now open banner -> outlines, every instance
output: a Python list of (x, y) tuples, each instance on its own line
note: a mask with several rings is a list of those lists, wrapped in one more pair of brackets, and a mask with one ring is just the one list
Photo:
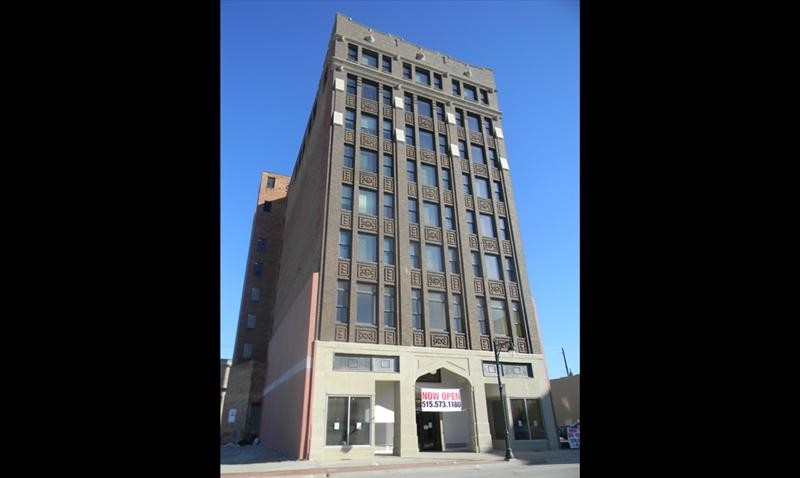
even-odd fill
[(460, 389), (421, 388), (421, 411), (442, 412), (449, 412), (462, 411), (462, 402)]

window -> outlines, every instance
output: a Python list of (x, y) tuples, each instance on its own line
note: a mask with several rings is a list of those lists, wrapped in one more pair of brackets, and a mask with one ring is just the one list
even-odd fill
[(482, 297), (476, 297), (477, 315), (478, 322), (481, 335), (489, 335), (488, 327), (488, 323), (486, 310), (485, 299)]
[(493, 216), (485, 214), (480, 214), (480, 235), (487, 237), (491, 237), (495, 238), (497, 237), (494, 223)]
[(418, 114), (421, 116), (432, 117), (432, 101), (427, 99), (418, 97), (417, 102), (418, 110)]
[(362, 98), (377, 101), (378, 93), (378, 87), (377, 83), (364, 79), (362, 82)]
[(376, 325), (377, 297), (377, 285), (371, 284), (357, 283), (357, 299), (356, 322), (362, 324)]
[(390, 57), (383, 55), (382, 58), (382, 70), (387, 73), (391, 73), (392, 71), (392, 62)]
[(486, 105), (490, 104), (489, 103), (488, 96), (488, 91), (484, 89), (480, 89), (481, 102)]
[(358, 57), (358, 48), (356, 45), (352, 44), (348, 44), (348, 59), (350, 60), (357, 61)]
[(419, 269), (421, 268), (420, 255), (420, 244), (416, 241), (411, 241), (409, 250), (410, 260), (410, 264), (412, 268)]
[(432, 165), (426, 164), (421, 164), (421, 174), (422, 184), (427, 186), (436, 187), (437, 185), (437, 180), (436, 167)]
[(394, 242), (394, 238), (389, 236), (384, 236), (384, 263), (387, 265), (394, 265), (395, 263)]
[(457, 96), (461, 96), (461, 93), (460, 84), (458, 80), (452, 80), (452, 94)]
[(441, 227), (441, 223), (439, 213), (439, 204), (427, 202), (423, 201), (423, 208), (424, 224), (430, 226)]
[(520, 302), (516, 301), (512, 301), (512, 311), (511, 315), (512, 325), (514, 328), (517, 337), (523, 338), (526, 337), (525, 328), (522, 316)]
[(420, 144), (421, 148), (426, 150), (435, 151), (434, 141), (434, 137), (433, 133), (421, 129), (419, 130)]
[(497, 202), (502, 202), (504, 201), (503, 194), (500, 182), (494, 180), (493, 184), (494, 196), (494, 200)]
[(448, 330), (447, 324), (446, 305), (446, 293), (429, 291), (428, 294), (429, 324), (431, 330), (444, 331)]
[(482, 269), (480, 253), (477, 251), (471, 251), (471, 258), (472, 264), (473, 274), (475, 278), (481, 278), (483, 277), (482, 273)]
[(369, 355), (334, 353), (333, 370), (342, 370), (351, 372), (355, 371), (360, 372), (399, 373), (399, 356)]
[(411, 112), (412, 113), (414, 112), (413, 95), (409, 93), (405, 93), (404, 96), (404, 107), (407, 112)]
[(487, 273), (487, 278), (494, 280), (503, 280), (502, 272), (500, 268), (500, 263), (499, 256), (488, 254), (485, 257)]
[(470, 85), (465, 84), (464, 89), (465, 97), (470, 100), (476, 101), (478, 100), (477, 96), (477, 92), (475, 87)]
[(425, 244), (426, 254), (426, 268), (430, 271), (441, 272), (445, 272), (444, 267), (444, 263), (442, 249), (441, 245), (429, 244)]
[(430, 73), (426, 70), (419, 68), (415, 68), (415, 76), (416, 82), (425, 85), (430, 86)]
[[(366, 171), (374, 173), (377, 173), (377, 152), (364, 149), (360, 149), (360, 164), (359, 166), (362, 171)], [(363, 115), (362, 120), (363, 122)]]
[(476, 196), (489, 199), (490, 197), (488, 180), (484, 178), (475, 177), (476, 192)]
[(242, 358), (244, 359), (248, 359), (252, 357), (252, 351), (253, 347), (251, 343), (244, 343), (243, 345)]
[(391, 87), (385, 86), (384, 84), (383, 89), (383, 94), (382, 92), (383, 100), (383, 104), (389, 106), (393, 106), (393, 96)]
[(361, 132), (377, 136), (378, 134), (378, 121), (377, 116), (364, 113), (362, 113), (361, 118)]
[(266, 250), (267, 244), (267, 239), (263, 238), (259, 238), (256, 245), (256, 252), (263, 252)]
[(419, 224), (418, 209), (418, 203), (416, 199), (409, 199), (408, 203), (409, 223), (415, 224)]
[(515, 440), (545, 439), (544, 426), (541, 415), (539, 401), (538, 399), (511, 399), (511, 411), (514, 430), (514, 436)]
[(345, 144), (344, 147), (344, 158), (343, 162), (345, 167), (354, 168), (355, 149), (353, 145)]
[(275, 178), (273, 177), (268, 177), (267, 186), (265, 186), (269, 189), (271, 189), (275, 187)]
[(469, 155), (467, 154), (466, 147), (466, 142), (462, 140), (458, 141), (459, 152), (462, 159), (469, 159)]
[(357, 77), (356, 77), (352, 75), (347, 75), (347, 93), (356, 96), (357, 92)]
[(340, 230), (339, 247), (339, 258), (350, 259), (351, 257), (351, 248), (352, 232), (349, 230)]
[(389, 154), (384, 153), (383, 158), (383, 177), (393, 177), (393, 156)]
[(447, 154), (447, 142), (446, 135), (442, 134), (438, 134), (439, 144), (439, 152), (443, 154)]
[(393, 129), (392, 120), (390, 119), (383, 119), (383, 138), (387, 140), (391, 141), (393, 137)]
[(255, 262), (253, 265), (253, 275), (256, 277), (262, 277), (263, 273), (263, 263), (261, 262)]
[(446, 169), (442, 169), (442, 185), (443, 189), (448, 190), (452, 190), (451, 177), (450, 170)]
[(413, 160), (407, 160), (407, 180), (410, 182), (416, 182), (417, 180), (416, 167), (416, 162)]
[(486, 164), (483, 147), (475, 144), (470, 144), (472, 158), (473, 162), (482, 164)]
[(359, 212), (363, 214), (369, 214), (377, 217), (377, 192), (363, 189), (359, 189)]
[(499, 228), (500, 230), (500, 237), (505, 240), (510, 240), (510, 235), (507, 228), (507, 221), (505, 218), (499, 217), (501, 218), (498, 218), (500, 226)]
[(251, 290), (250, 299), (254, 301), (259, 301), (260, 299), (261, 289), (259, 288), (251, 288)]
[(496, 151), (493, 149), (489, 148), (488, 151), (488, 155), (490, 163), (494, 168), (499, 168), (499, 165), (497, 159)]
[(451, 310), (455, 332), (461, 333), (465, 333), (464, 323), (463, 319), (462, 310), (462, 301), (460, 295), (453, 295), (453, 298)]
[(468, 233), (473, 234), (478, 234), (477, 228), (476, 225), (475, 213), (472, 211), (467, 211), (467, 219)]
[(377, 262), (378, 259), (377, 254), (377, 237), (376, 235), (358, 232), (358, 260), (368, 262)]
[(492, 299), (491, 304), (492, 322), (495, 335), (506, 336), (508, 335), (508, 316), (505, 301), (500, 299)]
[(460, 109), (455, 109), (455, 113), (456, 125), (460, 127), (464, 127), (463, 111)]
[(350, 130), (354, 130), (355, 128), (355, 111), (351, 109), (347, 108), (345, 114), (345, 129)]
[(412, 329), (422, 330), (423, 326), (422, 325), (423, 312), (422, 305), (422, 293), (420, 289), (411, 289), (411, 303), (412, 307), (411, 311), (412, 319)]
[(384, 326), (393, 328), (396, 327), (395, 302), (395, 286), (385, 286), (384, 291)]
[(272, 204), (272, 202), (270, 201), (265, 201), (262, 205), (262, 211), (265, 212), (271, 212)]
[(435, 112), (437, 121), (444, 122), (445, 120), (444, 109), (444, 105), (441, 103), (436, 102), (438, 103), (435, 103)]
[(362, 64), (378, 69), (378, 54), (374, 52), (364, 49), (362, 49)]
[(492, 120), (486, 117), (484, 117), (483, 121), (484, 125), (484, 129), (487, 136), (492, 136)]
[(343, 280), (337, 280), (337, 293), (336, 316), (336, 323), (346, 324), (348, 323), (349, 307), (349, 281)]
[(412, 126), (406, 126), (405, 131), (406, 140), (405, 141), (407, 145), (411, 146), (415, 146), (414, 133), (414, 127)]
[(403, 63), (402, 66), (403, 78), (407, 79), (411, 79), (411, 65), (407, 63)]
[(353, 187), (349, 185), (344, 185), (343, 183), (342, 188), (342, 209), (345, 210), (352, 211), (353, 205)]
[(326, 446), (345, 446), (370, 445), (370, 417), (371, 401), (369, 397), (358, 397), (344, 396), (338, 397), (328, 396), (326, 427)]
[(517, 282), (517, 278), (513, 258), (509, 257), (505, 257), (504, 259), (506, 275), (506, 280), (513, 282)]
[(437, 73), (433, 73), (433, 80), (435, 88), (436, 88), (440, 90), (442, 89), (442, 77), (441, 75)]
[(247, 329), (251, 329), (255, 328), (256, 320), (256, 315), (254, 314), (248, 314), (247, 319)]
[(394, 219), (394, 211), (393, 194), (384, 194), (383, 197), (384, 214), (384, 218), (389, 219)]
[(455, 248), (448, 248), (448, 254), (449, 272), (455, 274), (460, 274), (460, 270), (458, 258), (458, 250)]
[(445, 225), (446, 229), (451, 230), (455, 230), (454, 221), (454, 209), (450, 206), (444, 206), (445, 216)]
[(471, 182), (469, 174), (463, 173), (462, 174), (462, 183), (465, 195), (472, 195), (472, 189)]
[(480, 116), (471, 113), (467, 113), (467, 122), (469, 130), (477, 132), (481, 132), (481, 121)]

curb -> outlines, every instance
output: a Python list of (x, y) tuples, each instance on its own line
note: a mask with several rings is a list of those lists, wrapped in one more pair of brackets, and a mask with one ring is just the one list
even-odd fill
[(363, 472), (370, 471), (380, 471), (398, 469), (440, 467), (448, 466), (446, 467), (468, 466), (486, 464), (494, 464), (511, 463), (502, 459), (500, 460), (470, 460), (438, 462), (427, 463), (423, 462), (404, 464), (340, 466), (336, 467), (326, 467), (299, 469), (293, 470), (283, 470), (256, 472), (234, 472), (221, 474), (221, 476), (236, 478), (245, 478), (250, 477), (257, 478), (277, 476), (310, 475), (317, 475), (330, 476), (334, 474)]

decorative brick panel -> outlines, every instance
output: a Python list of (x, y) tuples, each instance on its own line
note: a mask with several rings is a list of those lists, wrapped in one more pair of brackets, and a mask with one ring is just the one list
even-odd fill
[(470, 131), (470, 136), (469, 134), (470, 140), (471, 142), (478, 143), (482, 145), (484, 144), (483, 136), (480, 132)]
[(497, 347), (500, 351), (508, 351), (509, 347), (511, 343), (511, 339), (506, 338), (502, 338), (496, 337)]
[(440, 334), (430, 333), (431, 341), (431, 346), (433, 347), (450, 348), (449, 341), (449, 336), (445, 334)]
[(356, 97), (350, 94), (346, 94), (346, 104), (347, 106), (355, 108), (356, 104)]
[(469, 172), (470, 170), (470, 161), (466, 159), (462, 159), (461, 162), (461, 166), (462, 172)]
[(345, 129), (345, 142), (351, 143), (355, 144), (355, 132), (352, 130)]
[(417, 224), (409, 224), (409, 237), (412, 239), (419, 239), (419, 225)]
[(437, 129), (439, 133), (446, 134), (447, 132), (447, 128), (445, 123), (443, 122), (438, 122), (437, 125)]
[(504, 286), (502, 282), (493, 281), (489, 280), (488, 283), (489, 295), (501, 297), (505, 297)]
[(410, 159), (416, 159), (416, 150), (415, 146), (407, 145), (406, 146), (406, 157)]
[(479, 211), (489, 213), (493, 213), (492, 202), (489, 200), (484, 198), (478, 197), (477, 199), (478, 209)]
[(377, 274), (377, 265), (369, 263), (357, 263), (357, 278), (367, 280), (374, 281), (378, 281)]
[(365, 112), (377, 115), (379, 112), (379, 106), (377, 102), (370, 100), (362, 98), (361, 104), (362, 112)]
[(391, 140), (384, 139), (383, 144), (383, 151), (389, 154), (393, 154), (394, 148), (394, 144)]
[(499, 253), (499, 249), (498, 244), (496, 239), (483, 237), (482, 240), (484, 252)]
[(377, 343), (377, 330), (373, 328), (366, 328), (356, 327), (356, 342), (369, 343)]
[(361, 133), (360, 136), (361, 145), (371, 149), (378, 150), (378, 137), (365, 133)]
[(495, 168), (493, 168), (491, 169), (492, 177), (496, 180), (501, 180), (501, 175), (499, 170)]
[(481, 350), (489, 351), (492, 350), (491, 347), (491, 343), (489, 337), (485, 336), (481, 336), (480, 338), (480, 342)]
[(445, 154), (440, 153), (439, 156), (439, 161), (442, 167), (446, 168), (450, 168), (451, 167), (450, 162), (450, 157)]
[(487, 145), (492, 148), (496, 148), (497, 147), (495, 139), (493, 137), (489, 137), (487, 141)]
[(501, 241), (503, 252), (504, 254), (510, 256), (512, 255), (512, 249), (511, 242), (507, 240), (503, 240)]
[(520, 353), (529, 353), (528, 350), (527, 343), (526, 339), (520, 338), (521, 339), (517, 339), (517, 344), (516, 351)]
[(470, 249), (478, 250), (479, 249), (478, 236), (474, 234), (468, 234), (468, 238)]
[(429, 242), (433, 242), (441, 244), (442, 242), (442, 232), (440, 228), (425, 226), (424, 230), (425, 232), (425, 241)]
[(475, 293), (482, 295), (484, 295), (484, 289), (483, 280), (481, 279), (474, 279), (474, 289)]
[(474, 209), (474, 205), (473, 196), (469, 195), (465, 195), (465, 204), (466, 208), (470, 209)]
[(383, 116), (390, 118), (393, 118), (393, 111), (391, 106), (384, 105), (383, 108)]
[(394, 190), (394, 179), (390, 177), (384, 177), (383, 180), (383, 189), (388, 192), (393, 192)]
[(447, 241), (448, 245), (453, 246), (457, 246), (457, 236), (454, 230), (448, 230), (446, 233)]
[(370, 231), (378, 233), (378, 218), (371, 216), (358, 215), (358, 229), (362, 230)]
[(416, 346), (424, 346), (424, 333), (420, 332), (414, 332), (413, 335), (413, 345)]
[(384, 343), (390, 345), (396, 345), (396, 331), (392, 330), (385, 330), (384, 333)]
[(392, 235), (393, 237), (394, 233), (394, 221), (392, 220), (384, 220), (383, 225), (384, 223), (384, 234)]
[(414, 124), (414, 114), (410, 112), (406, 111), (404, 114), (405, 123), (412, 124)]
[(457, 127), (457, 134), (458, 138), (462, 139), (466, 139), (466, 132), (465, 128), (461, 127)]
[(349, 278), (350, 276), (350, 262), (348, 261), (339, 260), (338, 264), (338, 268), (337, 272), (339, 277)]
[(422, 287), (421, 271), (420, 270), (412, 269), (410, 273), (410, 281), (412, 286)]
[(408, 185), (408, 196), (414, 198), (418, 197), (417, 196), (417, 183), (413, 182), (409, 182)]
[(488, 177), (489, 175), (489, 171), (487, 166), (483, 164), (477, 163), (473, 163), (474, 170), (474, 174), (477, 175)]
[(351, 213), (347, 212), (343, 212), (340, 216), (340, 223), (342, 227), (351, 228), (352, 228), (352, 218)]
[(436, 153), (433, 151), (425, 149), (421, 149), (421, 160), (432, 164), (436, 164)]
[(453, 195), (452, 191), (448, 190), (443, 190), (442, 193), (444, 203), (449, 205), (453, 205)]
[(433, 119), (429, 117), (423, 116), (418, 116), (419, 126), (428, 130), (432, 131), (434, 130)]
[(384, 266), (384, 281), (387, 283), (394, 284), (395, 282), (395, 268), (392, 266)]
[(455, 344), (456, 348), (462, 349), (466, 349), (466, 336), (464, 335), (456, 334), (455, 337)]
[(458, 293), (462, 292), (461, 281), (460, 275), (452, 274), (450, 276), (450, 282), (451, 290), (454, 292), (458, 292)]
[(515, 299), (519, 299), (519, 290), (517, 284), (513, 283), (509, 283), (508, 286), (509, 294), (511, 298)]
[(351, 184), (353, 183), (353, 178), (354, 172), (352, 169), (348, 168), (343, 168), (342, 173), (342, 178), (343, 182)]
[(496, 204), (496, 206), (498, 214), (502, 216), (507, 216), (505, 204), (501, 202), (499, 202), (494, 204)]
[(434, 273), (430, 272), (426, 274), (427, 277), (428, 287), (437, 288), (437, 289), (446, 290), (446, 283), (444, 274)]
[(374, 189), (378, 189), (377, 179), (377, 174), (361, 171), (359, 173), (359, 185), (369, 187)]
[(338, 341), (342, 341), (346, 342), (348, 339), (348, 331), (347, 326), (341, 325), (336, 325), (335, 330), (335, 340)]
[(422, 186), (422, 197), (428, 200), (438, 202), (439, 200), (438, 188), (431, 187), (427, 186)]

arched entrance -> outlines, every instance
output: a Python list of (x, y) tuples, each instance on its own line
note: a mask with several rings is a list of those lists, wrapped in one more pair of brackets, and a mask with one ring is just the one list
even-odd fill
[(415, 383), (415, 398), (417, 441), (419, 452), (440, 451), (475, 451), (475, 409), (472, 397), (472, 386), (468, 379), (444, 367), (442, 367), (418, 377)]

